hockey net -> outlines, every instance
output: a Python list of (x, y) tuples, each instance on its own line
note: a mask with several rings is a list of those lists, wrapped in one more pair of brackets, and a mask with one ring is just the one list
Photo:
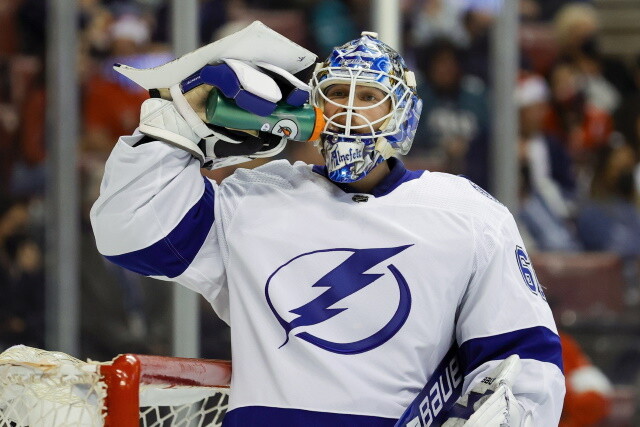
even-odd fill
[(113, 427), (143, 426), (147, 427), (174, 426), (192, 427), (220, 425), (227, 410), (231, 372), (231, 362), (223, 361), (128, 354), (118, 356), (111, 361), (102, 363), (90, 361), (85, 362), (60, 352), (47, 351), (24, 346), (13, 346), (0, 355), (0, 427), (106, 426)]

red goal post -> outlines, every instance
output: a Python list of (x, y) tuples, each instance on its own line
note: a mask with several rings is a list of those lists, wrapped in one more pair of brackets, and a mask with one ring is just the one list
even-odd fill
[(191, 426), (220, 425), (228, 405), (231, 363), (227, 361), (130, 354), (121, 355), (108, 362), (81, 361), (63, 353), (47, 351), (23, 346), (14, 346), (0, 354), (0, 426), (48, 426), (103, 426), (114, 427), (187, 425)]
[[(130, 354), (125, 354), (117, 357), (109, 364), (102, 364), (99, 369), (107, 386), (105, 427), (126, 427), (139, 425), (141, 392), (144, 387), (159, 390), (180, 390), (197, 388), (210, 389), (219, 389), (220, 394), (227, 394), (231, 377), (231, 362), (227, 361)], [(220, 422), (224, 414), (220, 414)]]

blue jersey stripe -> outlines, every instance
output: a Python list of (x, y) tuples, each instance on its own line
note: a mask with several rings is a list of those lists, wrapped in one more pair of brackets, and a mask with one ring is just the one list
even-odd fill
[(559, 336), (544, 326), (537, 326), (497, 335), (472, 339), (465, 342), (460, 346), (459, 355), (465, 376), (487, 361), (496, 360), (502, 360), (513, 354), (518, 354), (521, 359), (532, 359), (553, 364), (563, 371), (561, 348)]
[(283, 426), (292, 427), (315, 427), (338, 426), (363, 427), (394, 427), (396, 420), (394, 419), (371, 416), (344, 414), (311, 411), (298, 409), (280, 408), (257, 406), (244, 407), (237, 408), (227, 413), (223, 421), (223, 427), (244, 427), (248, 426), (279, 427)]
[(191, 263), (202, 246), (214, 221), (214, 192), (212, 184), (204, 177), (205, 189), (199, 201), (195, 203), (178, 224), (168, 235), (154, 243), (150, 246), (136, 251), (114, 256), (105, 256), (108, 260), (125, 268), (146, 276), (165, 276), (171, 278), (175, 277), (183, 273)]

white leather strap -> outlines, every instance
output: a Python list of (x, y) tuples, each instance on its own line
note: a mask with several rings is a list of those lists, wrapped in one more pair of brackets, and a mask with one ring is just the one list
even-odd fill
[(186, 121), (193, 131), (201, 138), (205, 138), (212, 135), (212, 131), (207, 126), (200, 118), (183, 95), (179, 84), (176, 84), (170, 87), (170, 91), (174, 105), (178, 111)]
[(304, 90), (311, 93), (311, 89), (309, 85), (303, 82), (286, 70), (284, 69), (269, 63), (261, 61), (256, 61), (255, 65), (271, 71), (283, 77), (293, 85), (297, 88)]

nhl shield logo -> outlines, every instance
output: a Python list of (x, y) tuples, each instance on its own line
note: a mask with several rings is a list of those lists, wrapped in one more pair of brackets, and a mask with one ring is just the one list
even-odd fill
[(305, 253), (293, 258), (277, 268), (267, 281), (265, 288), (266, 300), (274, 315), (284, 330), (285, 337), (281, 347), (289, 343), (292, 335), (327, 351), (342, 354), (357, 354), (371, 350), (383, 344), (393, 337), (407, 320), (411, 306), (411, 296), (408, 284), (399, 270), (388, 260), (411, 246), (406, 245), (397, 247), (365, 249), (342, 248), (322, 250)]

